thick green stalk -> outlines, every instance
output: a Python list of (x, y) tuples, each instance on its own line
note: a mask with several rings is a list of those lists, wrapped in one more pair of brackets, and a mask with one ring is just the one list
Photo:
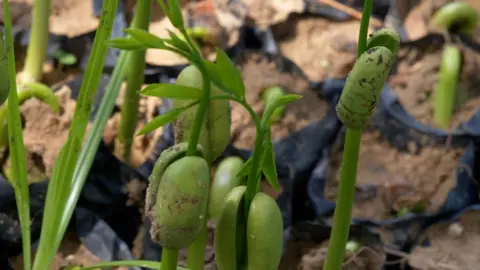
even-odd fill
[(361, 54), (365, 51), (367, 45), (368, 29), (370, 19), (373, 7), (373, 0), (365, 0), (364, 4), (363, 11), (360, 28), (358, 42), (357, 54), (357, 58), (359, 58)]
[[(14, 47), (11, 22), (8, 1), (4, 1), (4, 20), (6, 32), (6, 37), (7, 55), (2, 57), (7, 57), (8, 61), (8, 80), (0, 82), (3, 84), (8, 84), (9, 89), (8, 104), (8, 130), (8, 138), (12, 163), (13, 184), (14, 188), (18, 214), (19, 216), (22, 235), (22, 241), (24, 264), (24, 269), (31, 270), (31, 247), (30, 224), (30, 215), (29, 192), (27, 177), (26, 158), (25, 150), (23, 142), (23, 137), (21, 120), (17, 94), (15, 64)], [(1, 34), (0, 36), (0, 42), (4, 42)]]
[(343, 154), (342, 159), (342, 165), (340, 175), (340, 182), (338, 190), (336, 207), (334, 215), (333, 226), (329, 243), (327, 257), (323, 269), (326, 270), (340, 270), (344, 260), (345, 247), (348, 240), (349, 231), (351, 220), (352, 210), (354, 198), (356, 177), (361, 136), (362, 129), (355, 129), (347, 128)]
[[(133, 139), (138, 119), (138, 110), (140, 97), (139, 92), (144, 81), (145, 59), (146, 50), (139, 50), (137, 51), (132, 51), (129, 58), (127, 80), (127, 86), (123, 104), (122, 106), (119, 131), (115, 145), (115, 151), (118, 156), (128, 163), (130, 162), (131, 148), (133, 143)], [(136, 14), (132, 27), (137, 29), (148, 30), (150, 21), (151, 14), (152, 0), (143, 0), (137, 1)]]
[(256, 139), (253, 153), (252, 158), (252, 166), (247, 181), (247, 187), (245, 193), (245, 207), (244, 211), (245, 213), (245, 217), (248, 217), (248, 213), (250, 208), (250, 205), (254, 197), (257, 192), (258, 180), (257, 175), (258, 177), (258, 170), (261, 164), (260, 163), (262, 155), (263, 149), (264, 129), (264, 125), (260, 123), (260, 125), (257, 129)]
[(49, 22), (51, 5), (50, 0), (35, 0), (33, 7), (32, 24), (29, 44), (26, 56), (23, 81), (25, 83), (37, 81), (41, 80), (43, 63), (45, 60), (47, 51), (49, 34)]
[(160, 267), (159, 266), (158, 270), (176, 270), (177, 268), (178, 254), (178, 250), (172, 250), (164, 247), (162, 251), (162, 261)]
[(189, 269), (194, 270), (203, 270), (204, 268), (204, 256), (206, 247), (207, 233), (208, 228), (207, 227), (207, 223), (209, 218), (206, 218), (201, 231), (198, 237), (197, 238), (188, 248), (187, 264)]
[(434, 96), (434, 118), (437, 125), (444, 129), (448, 128), (452, 115), (453, 115), (458, 83), (461, 67), (461, 54), (458, 48), (446, 44), (442, 57), (439, 79)]

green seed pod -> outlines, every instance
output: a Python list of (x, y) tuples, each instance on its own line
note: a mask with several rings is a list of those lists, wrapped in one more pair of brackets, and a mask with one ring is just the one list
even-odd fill
[(219, 165), (216, 170), (214, 177), (213, 182), (210, 188), (209, 205), (208, 203), (209, 211), (209, 218), (216, 219), (220, 214), (221, 210), (224, 205), (225, 198), (230, 192), (234, 188), (243, 184), (244, 184), (244, 179), (237, 176), (244, 164), (244, 162), (241, 158), (237, 157), (228, 157), (223, 160)]
[(259, 191), (254, 197), (251, 204), (247, 221), (247, 265), (246, 270), (277, 270), (281, 260), (283, 240), (283, 221), (281, 212), (275, 200), (270, 196)]
[[(384, 30), (378, 33), (374, 34), (368, 43), (368, 48), (358, 59), (349, 75), (336, 108), (339, 119), (349, 128), (360, 129), (364, 127), (370, 118), (372, 114), (395, 59), (398, 46), (399, 36), (393, 31)], [(373, 46), (377, 44), (385, 44), (385, 46)], [(382, 42), (378, 42), (384, 39), (386, 39)]]
[(282, 252), (283, 238), (283, 223), (282, 216), (277, 204), (273, 198), (264, 193), (257, 193), (253, 199), (249, 211), (248, 218), (246, 224), (243, 214), (243, 208), (244, 202), (243, 198), (246, 188), (245, 186), (240, 186), (233, 189), (228, 195), (216, 226), (215, 235), (215, 251), (218, 270), (238, 270), (242, 269), (255, 270), (275, 270), (279, 267)]
[(437, 11), (434, 15), (432, 19), (432, 23), (436, 26), (445, 29), (451, 30), (468, 35), (472, 34), (476, 27), (478, 19), (478, 15), (476, 11), (472, 6), (467, 3), (463, 2), (452, 2), (445, 5)]
[[(272, 100), (279, 97), (286, 95), (285, 91), (280, 87), (273, 87), (266, 89), (263, 94), (263, 96), (265, 103), (266, 104)], [(285, 106), (283, 105), (276, 108), (270, 118), (271, 123), (275, 123), (281, 120), (285, 113)]]
[[(223, 153), (230, 140), (230, 127), (231, 123), (230, 108), (229, 100), (212, 100), (209, 105), (209, 109), (204, 121), (200, 135), (199, 143), (205, 150), (206, 158), (210, 163)], [(178, 118), (173, 123), (174, 127), (175, 143), (184, 142), (189, 140), (196, 117), (197, 110), (199, 105), (195, 105), (187, 110)], [(182, 70), (177, 79), (176, 84), (203, 89), (203, 78), (201, 73), (193, 64)], [(191, 103), (193, 100), (174, 100), (174, 108), (183, 107)], [(211, 96), (222, 94), (224, 93), (212, 84), (211, 87)]]
[(202, 150), (200, 146), (198, 149), (200, 156), (185, 156), (187, 145), (187, 143), (176, 145), (164, 151), (155, 165), (153, 172), (149, 179), (150, 183), (147, 191), (146, 206), (147, 215), (151, 218), (152, 222), (150, 233), (153, 240), (167, 248), (176, 249), (184, 248), (191, 244), (197, 237), (203, 227), (207, 208), (209, 189), (210, 172), (208, 164), (204, 158), (200, 157)]

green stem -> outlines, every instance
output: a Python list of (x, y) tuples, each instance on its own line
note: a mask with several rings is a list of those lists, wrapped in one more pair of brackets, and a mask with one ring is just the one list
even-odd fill
[(454, 106), (456, 98), (457, 88), (461, 67), (461, 54), (458, 48), (447, 44), (444, 48), (440, 70), (440, 74), (434, 97), (434, 117), (435, 121), (439, 127), (447, 129), (454, 111)]
[(208, 218), (206, 218), (201, 231), (199, 235), (195, 240), (188, 248), (187, 264), (189, 269), (194, 270), (204, 270), (204, 256), (206, 247), (207, 235), (207, 230), (208, 230), (207, 226)]
[(178, 250), (174, 250), (170, 249), (164, 247), (162, 251), (162, 260), (159, 270), (176, 270), (177, 268), (178, 254)]
[(342, 159), (342, 165), (340, 175), (340, 182), (338, 190), (336, 206), (334, 215), (333, 226), (329, 242), (327, 257), (323, 269), (326, 270), (340, 270), (344, 260), (345, 247), (348, 240), (349, 231), (351, 220), (352, 210), (354, 198), (356, 177), (361, 136), (362, 129), (355, 129), (347, 128), (345, 142)]
[[(144, 82), (145, 56), (146, 50), (139, 50), (137, 51), (132, 51), (128, 63), (129, 68), (127, 76), (127, 86), (123, 104), (122, 106), (118, 137), (115, 146), (115, 151), (118, 156), (122, 158), (125, 162), (130, 163), (131, 148), (133, 143), (133, 139), (138, 119), (138, 111), (140, 96), (138, 92)], [(132, 27), (137, 29), (148, 30), (149, 24), (150, 23), (152, 0), (143, 0), (137, 2), (136, 13)]]
[(45, 60), (47, 51), (49, 34), (49, 29), (50, 7), (51, 7), (50, 0), (35, 0), (33, 8), (32, 25), (29, 44), (26, 56), (23, 82), (32, 82), (41, 80), (43, 63)]
[(373, 8), (373, 0), (365, 0), (364, 4), (362, 17), (359, 34), (358, 43), (357, 54), (357, 58), (359, 58), (362, 53), (366, 50), (368, 33), (368, 28), (372, 10)]
[(245, 193), (245, 207), (244, 211), (245, 213), (245, 217), (248, 217), (249, 208), (252, 201), (254, 197), (257, 192), (258, 180), (258, 170), (261, 164), (260, 163), (263, 151), (263, 147), (264, 131), (263, 125), (260, 125), (260, 127), (257, 127), (257, 132), (256, 136), (255, 145), (252, 157), (252, 165), (250, 173), (247, 180), (247, 187)]

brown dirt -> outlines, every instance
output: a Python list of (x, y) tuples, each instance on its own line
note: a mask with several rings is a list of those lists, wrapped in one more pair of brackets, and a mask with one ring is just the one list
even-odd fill
[[(291, 242), (286, 251), (287, 256), (283, 260), (278, 270), (313, 270), (322, 269), (325, 262), (328, 246), (328, 240), (319, 243), (309, 242), (305, 241)], [(376, 249), (365, 243), (357, 252), (346, 251), (342, 270), (382, 270), (383, 260)]]
[(281, 1), (271, 0), (265, 0), (261, 1), (255, 0), (243, 0), (243, 2), (246, 6), (248, 19), (252, 21), (253, 24), (258, 27), (263, 28), (282, 22), (286, 20), (290, 14), (297, 13), (302, 13), (305, 7), (304, 1), (300, 0), (285, 0)]
[(356, 57), (358, 34), (360, 23), (356, 21), (336, 22), (320, 17), (291, 16), (289, 20), (272, 28), (276, 39), (279, 43), (282, 53), (296, 63), (312, 80), (319, 81), (328, 78), (345, 78), (353, 67)]
[[(98, 27), (99, 21), (93, 14), (93, 1), (61, 0), (52, 0), (51, 3), (50, 32), (59, 35), (65, 35), (71, 37), (87, 33), (94, 30)], [(11, 11), (12, 23), (14, 30), (25, 30), (29, 28), (31, 24), (31, 12), (33, 0), (10, 0), (9, 2)], [(0, 21), (3, 22), (3, 12), (1, 12)], [(0, 2), (3, 6), (3, 1)]]
[(464, 214), (457, 221), (450, 223), (442, 223), (434, 225), (427, 230), (426, 235), (430, 242), (430, 247), (423, 247), (419, 246), (414, 248), (409, 259), (409, 264), (416, 270), (476, 270), (480, 264), (480, 252), (478, 249), (478, 244), (480, 240), (480, 216), (478, 211), (472, 211)]
[[(404, 25), (408, 35), (409, 39), (415, 40), (424, 36), (430, 32), (439, 32), (443, 30), (437, 29), (432, 25), (430, 23), (431, 17), (432, 19), (434, 13), (445, 4), (452, 2), (466, 2), (472, 6), (479, 14), (480, 12), (480, 2), (476, 0), (464, 0), (460, 1), (448, 0), (423, 0), (420, 4), (414, 7), (409, 13), (405, 19)], [(473, 39), (478, 42), (480, 41), (480, 24), (477, 24), (477, 27), (473, 34)]]
[[(285, 106), (285, 114), (280, 122), (272, 125), (272, 140), (278, 140), (286, 137), (291, 133), (300, 130), (315, 121), (322, 119), (325, 115), (328, 109), (328, 105), (326, 101), (321, 100), (315, 92), (309, 88), (308, 82), (299, 76), (286, 73), (280, 72), (273, 62), (270, 62), (259, 54), (251, 54), (245, 63), (241, 64), (241, 70), (245, 85), (246, 91), (246, 100), (252, 107), (256, 113), (261, 114), (264, 108), (264, 104), (261, 97), (262, 91), (268, 87), (279, 86), (283, 87), (286, 92), (290, 94), (299, 94), (304, 97)], [(232, 102), (232, 127), (231, 125), (232, 136), (236, 147), (252, 149), (254, 146), (256, 131), (253, 121), (247, 111), (239, 104)]]
[[(421, 123), (434, 126), (437, 126), (433, 118), (433, 98), (438, 79), (442, 54), (442, 49), (430, 49), (423, 51), (411, 47), (400, 50), (398, 60), (398, 73), (390, 78), (390, 82), (404, 108)], [(456, 110), (452, 117), (449, 129), (454, 129), (461, 123), (469, 120), (480, 107), (480, 77), (476, 76), (480, 68), (480, 54), (466, 48), (460, 48), (463, 54), (462, 70), (458, 86), (458, 90), (459, 97)]]
[[(456, 184), (456, 169), (459, 159), (463, 153), (463, 149), (441, 148), (424, 148), (419, 150), (418, 154), (414, 154), (417, 150), (412, 148), (409, 153), (400, 152), (394, 148), (387, 142), (383, 140), (378, 132), (364, 132), (362, 136), (357, 176), (357, 189), (353, 215), (355, 217), (381, 220), (393, 217), (395, 213), (403, 208), (412, 209), (421, 205), (428, 211), (438, 210), (444, 202), (448, 193)], [(327, 178), (325, 196), (331, 200), (336, 200), (341, 162), (341, 152), (336, 152), (331, 160), (331, 170)]]
[[(72, 232), (67, 232), (60, 246), (52, 264), (50, 270), (59, 270), (63, 269), (67, 266), (86, 266), (102, 262), (98, 257), (93, 254), (90, 250), (81, 243), (76, 233)], [(20, 256), (14, 259), (13, 268), (16, 270), (20, 270), (24, 269), (23, 266), (23, 258), (24, 257)], [(117, 267), (113, 270), (128, 270), (128, 268), (124, 267)]]

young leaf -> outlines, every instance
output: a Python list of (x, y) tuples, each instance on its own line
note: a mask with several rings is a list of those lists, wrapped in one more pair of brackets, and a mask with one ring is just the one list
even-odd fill
[(250, 173), (252, 164), (252, 157), (250, 157), (244, 164), (239, 172), (238, 171), (237, 177), (239, 177), (239, 178), (247, 176)]
[(152, 84), (140, 91), (140, 95), (149, 96), (154, 96), (164, 98), (170, 98), (182, 100), (200, 100), (203, 96), (203, 91), (197, 88), (180, 85), (174, 84)]
[(117, 38), (107, 41), (107, 46), (118, 49), (123, 50), (135, 51), (136, 50), (144, 50), (148, 47), (143, 44), (142, 44), (135, 39), (130, 37), (128, 38)]
[(270, 185), (277, 191), (281, 188), (280, 187), (278, 180), (277, 172), (276, 170), (275, 155), (272, 142), (271, 140), (271, 136), (267, 136), (266, 140), (264, 143), (264, 151), (262, 167), (262, 171)]
[(279, 96), (270, 100), (267, 104), (265, 108), (265, 110), (262, 117), (262, 122), (267, 124), (269, 120), (276, 108), (280, 106), (288, 104), (292, 102), (301, 98), (302, 98), (302, 96), (293, 94), (287, 94), (289, 95)]
[(227, 86), (224, 85), (221, 79), (220, 74), (218, 71), (219, 67), (214, 63), (210, 62), (212, 61), (205, 60), (203, 61), (210, 77), (213, 83), (221, 90), (227, 93), (231, 94), (235, 94), (234, 91), (230, 90)]
[(235, 66), (226, 53), (222, 49), (217, 48), (216, 60), (217, 72), (221, 78), (221, 82), (237, 96), (244, 97), (245, 93), (245, 88), (241, 74), (239, 70)]
[[(174, 26), (178, 29), (184, 29), (184, 25), (183, 16), (180, 5), (178, 0), (167, 0), (168, 5), (170, 10), (170, 14), (169, 18), (173, 26)], [(164, 0), (160, 0), (158, 1), (162, 1)]]
[(189, 106), (179, 108), (168, 111), (168, 112), (158, 116), (151, 121), (146, 124), (136, 135), (136, 136), (145, 134), (150, 132), (171, 122), (181, 115)]
[(171, 31), (170, 30), (166, 30), (169, 32), (170, 39), (165, 40), (165, 42), (177, 48), (178, 49), (187, 53), (191, 53), (191, 49), (187, 42), (183, 40), (177, 35)]
[(167, 47), (162, 39), (152, 34), (151, 34), (147, 31), (140, 29), (128, 28), (124, 30), (127, 34), (131, 35), (136, 41), (142, 44), (149, 48), (162, 49), (166, 49)]

